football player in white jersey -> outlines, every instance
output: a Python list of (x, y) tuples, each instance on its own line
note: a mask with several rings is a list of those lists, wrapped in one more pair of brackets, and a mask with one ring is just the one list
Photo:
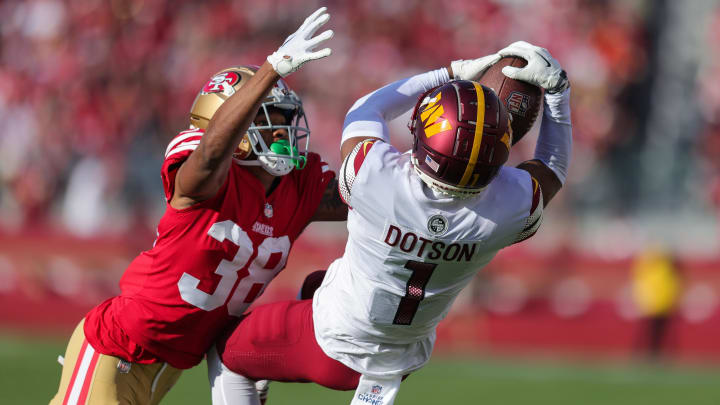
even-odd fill
[[(258, 404), (253, 380), (313, 382), (335, 389), (356, 390), (351, 404), (392, 405), (403, 378), (428, 362), (435, 342), (435, 327), (446, 315), (456, 297), (478, 271), (491, 260), (500, 249), (531, 237), (541, 224), (543, 209), (565, 182), (571, 151), (570, 92), (567, 77), (557, 61), (544, 49), (525, 42), (517, 42), (493, 55), (473, 60), (453, 61), (450, 66), (397, 81), (359, 99), (347, 114), (341, 144), (342, 163), (339, 178), (340, 193), (349, 208), (348, 223), (349, 236), (344, 255), (332, 263), (312, 300), (281, 302), (258, 307), (222, 338), (207, 357), (214, 404)], [(544, 111), (534, 157), (515, 168), (505, 166), (513, 140), (509, 114), (493, 91), (472, 80), (503, 56), (520, 56), (529, 62), (524, 68), (504, 67), (503, 74), (545, 88)], [(404, 153), (391, 146), (387, 122), (414, 108), (410, 128), (414, 140), (412, 150)]]

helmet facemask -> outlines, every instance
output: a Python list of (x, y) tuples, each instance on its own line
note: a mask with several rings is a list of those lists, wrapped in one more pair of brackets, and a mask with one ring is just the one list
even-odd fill
[[(273, 87), (267, 101), (262, 104), (258, 114), (265, 114), (265, 125), (251, 124), (239, 148), (243, 153), (234, 154), (236, 164), (249, 166), (260, 166), (274, 176), (281, 176), (287, 174), (294, 169), (301, 169), (305, 168), (310, 132), (305, 114), (300, 100), (294, 92), (278, 82), (278, 86)], [(265, 141), (261, 133), (267, 131), (272, 133), (278, 130), (285, 130), (289, 138), (272, 142), (269, 146)], [(285, 124), (274, 124), (271, 119), (271, 111), (281, 112), (286, 118)]]
[[(234, 154), (236, 164), (246, 166), (260, 166), (274, 176), (284, 176), (294, 169), (300, 170), (305, 167), (307, 151), (310, 140), (310, 131), (302, 104), (297, 96), (276, 97), (278, 94), (269, 96), (273, 99), (262, 104), (259, 114), (265, 114), (265, 125), (257, 125), (253, 121), (238, 149), (242, 152)], [(278, 130), (284, 130), (288, 135), (287, 139), (283, 139), (273, 142), (269, 146), (261, 134), (266, 131), (273, 133)], [(284, 114), (286, 118), (285, 124), (273, 124), (270, 114), (273, 110)], [(274, 94), (278, 88), (274, 87)]]

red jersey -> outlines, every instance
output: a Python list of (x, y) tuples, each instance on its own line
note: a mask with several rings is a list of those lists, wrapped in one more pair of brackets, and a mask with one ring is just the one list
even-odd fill
[[(168, 204), (158, 227), (158, 237), (152, 249), (141, 253), (128, 267), (120, 282), (121, 294), (104, 302), (90, 311), (86, 318), (84, 329), (88, 342), (99, 352), (139, 363), (167, 362), (177, 368), (184, 369), (197, 365), (223, 328), (236, 317), (241, 315), (285, 266), (291, 246), (315, 213), (325, 189), (334, 174), (317, 154), (309, 153), (304, 170), (295, 170), (283, 177), (268, 197), (261, 183), (243, 166), (232, 164), (228, 178), (215, 197), (179, 211)], [(199, 143), (203, 130), (188, 130), (180, 133), (168, 146), (161, 174), (167, 201), (172, 198), (177, 170)]]

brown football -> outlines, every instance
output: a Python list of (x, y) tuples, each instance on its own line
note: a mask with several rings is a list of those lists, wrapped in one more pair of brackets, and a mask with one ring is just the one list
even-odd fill
[(502, 73), (502, 68), (506, 66), (522, 67), (527, 64), (526, 60), (518, 57), (503, 57), (500, 61), (490, 67), (479, 77), (478, 82), (494, 90), (507, 109), (512, 115), (513, 145), (519, 141), (529, 130), (533, 125), (540, 111), (542, 104), (542, 89), (534, 85), (509, 78)]

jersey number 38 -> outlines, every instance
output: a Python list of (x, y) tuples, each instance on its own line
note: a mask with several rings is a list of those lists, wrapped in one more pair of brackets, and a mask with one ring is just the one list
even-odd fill
[(291, 244), (287, 235), (277, 238), (267, 237), (257, 248), (257, 256), (247, 267), (248, 275), (241, 280), (232, 292), (238, 278), (238, 271), (247, 265), (254, 252), (253, 244), (247, 233), (232, 221), (226, 220), (212, 225), (207, 234), (221, 243), (228, 239), (239, 248), (232, 260), (223, 259), (218, 265), (214, 273), (221, 277), (213, 293), (208, 293), (199, 289), (200, 279), (184, 272), (177, 284), (182, 298), (186, 302), (207, 311), (211, 311), (223, 305), (230, 296), (227, 305), (229, 315), (241, 316), (248, 307), (266, 286), (285, 265)]

